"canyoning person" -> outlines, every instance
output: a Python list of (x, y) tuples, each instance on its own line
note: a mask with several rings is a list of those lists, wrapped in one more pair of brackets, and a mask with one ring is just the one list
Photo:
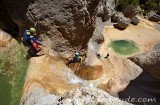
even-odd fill
[(96, 55), (98, 59), (102, 59), (100, 54), (96, 54)]
[(70, 57), (68, 58), (66, 64), (66, 65), (70, 66), (68, 65), (72, 63), (82, 62), (83, 61), (83, 57), (81, 56), (80, 55), (77, 51), (72, 59), (72, 57)]
[(32, 44), (32, 42), (36, 43), (38, 45), (42, 45), (43, 46), (40, 42), (36, 41), (36, 40), (34, 36), (35, 33), (36, 35), (36, 29), (34, 28), (30, 28), (29, 30), (25, 30), (24, 34), (24, 38), (22, 39), (24, 46), (27, 46), (29, 48), (28, 53), (33, 56), (36, 56), (36, 50)]
[(102, 57), (98, 52), (96, 55), (98, 59), (103, 60), (105, 58), (106, 60), (109, 56), (109, 53), (106, 53), (108, 54), (104, 57)]
[[(40, 46), (39, 48), (38, 45), (38, 44), (32, 41), (31, 41), (33, 46), (36, 51), (36, 53), (40, 52), (41, 50)], [(37, 42), (38, 42), (38, 35), (36, 33), (34, 34), (33, 35)]]
[(107, 53), (107, 55), (103, 58), (107, 58), (106, 59), (109, 57), (109, 53)]

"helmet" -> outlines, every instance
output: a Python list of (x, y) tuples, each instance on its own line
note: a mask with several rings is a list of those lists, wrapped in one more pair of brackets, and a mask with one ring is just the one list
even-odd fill
[(75, 55), (79, 55), (78, 51), (77, 53), (76, 51)]
[(36, 29), (35, 28), (31, 28), (28, 30), (32, 33), (36, 33)]

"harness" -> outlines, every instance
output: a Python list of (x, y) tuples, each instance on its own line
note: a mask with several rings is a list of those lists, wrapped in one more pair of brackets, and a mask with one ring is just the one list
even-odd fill
[(83, 57), (81, 56), (78, 57), (79, 62), (83, 62)]

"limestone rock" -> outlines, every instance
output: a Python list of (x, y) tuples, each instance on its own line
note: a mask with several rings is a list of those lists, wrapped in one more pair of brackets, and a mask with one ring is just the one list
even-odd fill
[(103, 26), (104, 28), (102, 20), (99, 18), (97, 18), (96, 21), (95, 27), (96, 25), (92, 38), (89, 39), (93, 41), (93, 43), (99, 44), (102, 44), (104, 41), (103, 30)]
[(79, 46), (86, 47), (89, 39), (91, 37), (94, 30), (95, 18), (94, 19), (96, 12), (96, 8), (100, 0), (93, 0), (95, 1), (89, 0), (83, 0), (85, 1), (77, 0), (36, 0), (38, 1), (32, 0), (28, 0), (24, 2), (23, 0), (17, 0), (15, 1), (9, 0), (7, 1), (3, 1), (5, 7), (9, 7), (11, 8), (6, 8), (8, 12), (13, 20), (18, 25), (20, 29), (20, 33), (23, 34), (24, 30), (25, 29), (35, 25), (38, 32), (38, 34), (42, 32), (47, 34), (47, 36), (49, 36), (52, 41), (51, 46), (53, 49), (58, 46), (60, 47), (63, 46), (63, 51), (67, 49), (70, 45), (73, 46)]
[(152, 76), (158, 79), (160, 79), (160, 73), (159, 69), (160, 71), (160, 65), (159, 67), (160, 63), (160, 44), (157, 44), (151, 51), (138, 55), (135, 56), (131, 58), (129, 58), (133, 61), (143, 69), (150, 73)]
[(102, 37), (101, 38), (97, 38), (96, 42), (98, 43), (96, 44), (102, 44), (104, 42), (104, 38), (103, 35), (101, 35)]
[(122, 11), (125, 17), (130, 18), (134, 17), (137, 13), (138, 12), (136, 8), (137, 7), (132, 6), (134, 5), (130, 5), (128, 6)]
[(98, 7), (97, 13), (97, 17), (102, 17), (104, 12), (103, 9), (103, 5), (102, 5)]
[[(74, 46), (78, 47), (77, 46), (85, 48), (86, 47), (89, 40), (92, 36), (95, 28), (95, 16), (100, 7), (102, 10), (103, 16), (102, 16), (104, 21), (108, 20), (109, 18), (113, 13), (115, 5), (115, 1), (113, 0), (60, 0), (26, 0), (28, 1), (18, 0), (15, 1), (11, 0), (6, 0), (8, 1), (3, 1), (1, 2), (5, 5), (3, 7), (5, 8), (8, 13), (10, 18), (15, 22), (19, 29), (20, 34), (23, 34), (24, 30), (32, 26), (32, 27), (35, 26), (37, 30), (38, 34), (43, 33), (47, 34), (44, 36), (48, 36), (51, 43), (51, 45), (50, 45), (52, 49), (58, 49), (58, 51), (65, 51), (73, 47)], [(11, 8), (6, 8), (6, 7), (10, 7)], [(44, 40), (46, 39), (45, 37)]]
[(108, 8), (105, 6), (103, 9), (103, 17), (102, 18), (103, 22), (107, 21), (108, 19), (109, 21), (110, 15)]
[(90, 105), (123, 105), (121, 104), (126, 105), (132, 105), (129, 103), (121, 101), (117, 98), (113, 97), (101, 90), (96, 88), (86, 87), (80, 87), (82, 88), (78, 88), (73, 90), (66, 93), (62, 98), (63, 99), (62, 102), (68, 102), (72, 103), (71, 102), (75, 104), (76, 105), (87, 105), (85, 104)]
[(131, 23), (135, 25), (136, 25), (141, 21), (136, 17), (132, 17), (131, 19)]
[(97, 15), (98, 17), (102, 17), (102, 21), (104, 22), (110, 19), (110, 18), (113, 14), (114, 12), (115, 4), (114, 0), (101, 0), (99, 4), (98, 9)]
[[(107, 91), (110, 95), (117, 96), (117, 93), (125, 89), (130, 82), (131, 81), (138, 77), (142, 72), (143, 70), (133, 62), (131, 60), (127, 59), (114, 56), (110, 55), (108, 62), (107, 59), (105, 62), (111, 63), (107, 65), (105, 63), (104, 66), (105, 64), (104, 68), (105, 68), (104, 72), (106, 72), (106, 76), (109, 77), (108, 80), (109, 81), (105, 84), (103, 83), (98, 85), (100, 86), (97, 86), (105, 91)], [(109, 70), (111, 71), (106, 71)], [(122, 72), (124, 73), (119, 73)], [(110, 76), (113, 75), (115, 76)], [(114, 75), (115, 74), (117, 75)]]
[(50, 94), (45, 91), (42, 87), (39, 87), (35, 85), (32, 85), (30, 89), (29, 89), (27, 93), (24, 94), (20, 102), (20, 105), (47, 105), (45, 104), (53, 105), (57, 105), (59, 103), (58, 100), (59, 98), (60, 100), (60, 97), (53, 94)]
[(113, 22), (117, 22), (119, 18), (125, 17), (124, 16), (122, 12), (119, 12), (115, 13), (113, 16), (112, 14), (111, 21)]
[(130, 25), (131, 21), (130, 19), (125, 17), (120, 17), (122, 18), (119, 18), (117, 23), (119, 28), (121, 29), (125, 29)]
[(159, 22), (160, 20), (160, 15), (156, 14), (156, 12), (155, 11), (151, 11), (147, 14), (149, 19), (150, 20), (155, 22)]
[(132, 104), (125, 102), (122, 101), (117, 98), (113, 97), (101, 90), (96, 88), (86, 87), (80, 87), (82, 88), (77, 88), (66, 93), (62, 96), (58, 96), (45, 92), (43, 88), (33, 88), (32, 90), (30, 89), (28, 93), (26, 93), (22, 100), (20, 105), (44, 105), (48, 104), (53, 105), (86, 105), (132, 105)]
[(11, 43), (12, 37), (7, 33), (1, 30), (0, 31), (0, 47), (5, 47)]

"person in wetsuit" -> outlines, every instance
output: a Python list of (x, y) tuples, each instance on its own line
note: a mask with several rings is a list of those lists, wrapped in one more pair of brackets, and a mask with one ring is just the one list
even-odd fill
[(36, 40), (33, 35), (36, 34), (36, 30), (33, 28), (28, 29), (30, 30), (25, 30), (24, 35), (24, 37), (22, 41), (25, 47), (26, 46), (29, 48), (28, 53), (32, 56), (36, 56), (36, 50), (32, 44), (32, 42), (36, 43), (36, 44), (44, 46), (39, 42), (37, 41)]

